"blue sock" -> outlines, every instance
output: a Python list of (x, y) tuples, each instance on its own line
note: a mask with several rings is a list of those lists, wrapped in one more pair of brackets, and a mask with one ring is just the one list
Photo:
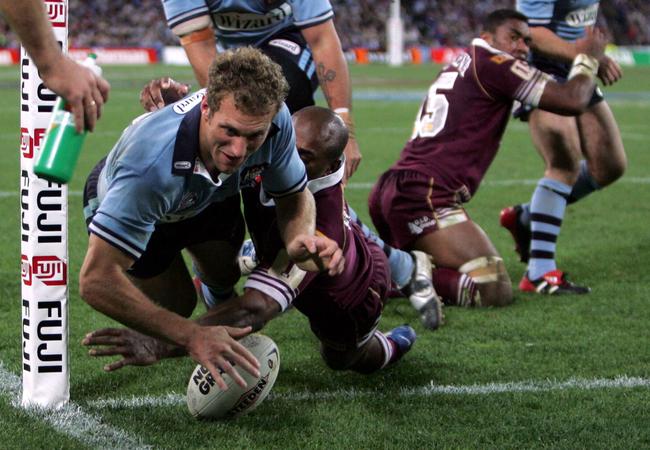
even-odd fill
[(349, 206), (350, 219), (358, 224), (361, 228), (365, 236), (379, 245), (387, 256), (391, 272), (391, 279), (398, 289), (401, 289), (410, 282), (414, 269), (414, 263), (413, 258), (409, 253), (394, 248), (384, 242), (379, 236), (360, 221), (355, 211)]
[(580, 164), (580, 172), (578, 177), (567, 200), (568, 204), (572, 204), (593, 192), (600, 189), (601, 187), (594, 179), (589, 171), (587, 161), (583, 159)]
[(567, 203), (567, 198), (571, 191), (571, 186), (549, 178), (542, 178), (538, 183), (531, 200), (530, 206), (531, 248), (528, 269), (528, 277), (532, 280), (538, 279), (548, 272), (556, 269), (555, 257), (556, 241), (559, 234)]
[(205, 304), (209, 308), (214, 307), (232, 298), (235, 294), (233, 286), (226, 288), (219, 287), (213, 286), (209, 286), (201, 281), (201, 292), (203, 296)]

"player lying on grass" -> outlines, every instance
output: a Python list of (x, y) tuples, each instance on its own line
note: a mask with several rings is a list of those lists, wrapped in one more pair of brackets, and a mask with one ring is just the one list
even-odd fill
[[(280, 238), (272, 199), (267, 196), (262, 183), (243, 191), (249, 229), (256, 245), (260, 262), (247, 279), (243, 296), (218, 303), (204, 285), (205, 300), (210, 309), (198, 322), (204, 325), (250, 326), (257, 330), (292, 305), (308, 318), (313, 332), (320, 340), (322, 357), (331, 369), (372, 373), (401, 358), (412, 346), (417, 336), (410, 326), (400, 326), (385, 334), (377, 330), (384, 302), (390, 287), (390, 273), (385, 255), (377, 245), (366, 239), (359, 227), (350, 221), (341, 183), (345, 169), (341, 155), (347, 139), (347, 130), (342, 120), (330, 110), (319, 107), (307, 107), (293, 115), (298, 152), (305, 165), (310, 179), (308, 186), (316, 201), (318, 232), (336, 241), (343, 250), (346, 262), (344, 271), (335, 277), (324, 273), (306, 272), (290, 261)], [(83, 341), (83, 345), (100, 345), (104, 347), (90, 350), (92, 356), (122, 355), (122, 359), (105, 366), (105, 370), (112, 371), (128, 365), (149, 365), (163, 358), (185, 354), (184, 349), (139, 334), (129, 329), (103, 329), (88, 334)]]
[(501, 257), (484, 231), (470, 219), (462, 205), (472, 198), (497, 151), (515, 100), (558, 114), (575, 115), (585, 111), (593, 92), (599, 59), (603, 53), (605, 41), (601, 33), (595, 32), (585, 43), (585, 53), (575, 57), (567, 83), (558, 83), (525, 62), (529, 52), (530, 32), (525, 15), (512, 10), (497, 10), (487, 16), (481, 37), (473, 40), (467, 52), (460, 55), (440, 73), (430, 88), (417, 115), (413, 135), (404, 148), (398, 161), (382, 175), (370, 194), (369, 202), (371, 218), (380, 236), (391, 246), (407, 250), (416, 249), (429, 253), (438, 269), (434, 279), (434, 287), (443, 299), (458, 298), (459, 283), (464, 274), (468, 275), (478, 287), (481, 304), (485, 306), (510, 304), (512, 300), (512, 285)]
[[(519, 289), (525, 292), (536, 292), (542, 294), (584, 294), (591, 291), (588, 287), (566, 282), (564, 271), (558, 270), (555, 259), (556, 245), (567, 206), (612, 183), (623, 175), (627, 161), (618, 125), (600, 89), (595, 87), (589, 105), (583, 113), (574, 117), (561, 116), (548, 111), (519, 109), (517, 115), (528, 122), (532, 140), (546, 165), (543, 179), (539, 180), (529, 203), (503, 209), (499, 222), (513, 234), (521, 261), (529, 264), (519, 284)], [(599, 1), (595, 0), (557, 0), (541, 2), (533, 0), (519, 0), (516, 7), (531, 18), (532, 65), (551, 75), (558, 81), (565, 81), (570, 72), (571, 61), (589, 41), (588, 35), (596, 22)], [(619, 65), (606, 54), (599, 58), (598, 76), (604, 85), (611, 85), (623, 77)]]
[(186, 248), (196, 269), (216, 292), (228, 299), (240, 275), (236, 259), (245, 232), (239, 193), (240, 187), (262, 175), (264, 189), (274, 197), (281, 236), (289, 258), (305, 269), (319, 271), (324, 268), (334, 275), (343, 271), (344, 259), (335, 241), (315, 234), (315, 208), (312, 194), (306, 189), (307, 179), (305, 168), (296, 151), (294, 133), (290, 115), (283, 103), (288, 88), (280, 67), (256, 49), (243, 48), (218, 54), (211, 67), (208, 87), (170, 107), (142, 116), (126, 129), (106, 159), (95, 168), (89, 177), (84, 192), (84, 209), (90, 235), (87, 253), (80, 274), (80, 296), (94, 308), (127, 326), (180, 347), (199, 363), (208, 368), (219, 385), (224, 386), (217, 366), (231, 375), (240, 385), (245, 383), (231, 366), (231, 361), (257, 376), (257, 359), (234, 339), (245, 335), (250, 329), (201, 326), (187, 319), (196, 305), (196, 292), (180, 251)]

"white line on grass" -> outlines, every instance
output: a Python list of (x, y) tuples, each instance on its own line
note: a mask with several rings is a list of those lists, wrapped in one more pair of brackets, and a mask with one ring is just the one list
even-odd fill
[[(536, 185), (539, 179), (508, 179), (504, 180), (486, 180), (481, 183), (481, 187), (498, 187), (519, 186)], [(617, 183), (630, 184), (650, 184), (650, 177), (633, 177), (625, 177), (617, 181)], [(348, 190), (365, 190), (370, 189), (374, 186), (374, 182), (352, 182), (345, 186)], [(16, 190), (17, 191), (0, 191), (0, 198), (18, 197), (20, 191)], [(68, 195), (72, 197), (80, 197), (84, 194), (80, 191), (69, 191)]]
[[(637, 377), (629, 377), (624, 375), (611, 379), (589, 379), (571, 378), (565, 381), (552, 380), (481, 384), (456, 386), (452, 385), (436, 385), (432, 382), (428, 385), (410, 388), (403, 388), (398, 391), (398, 395), (404, 397), (427, 397), (435, 395), (485, 395), (529, 392), (533, 393), (554, 391), (575, 390), (650, 388), (650, 379)], [(158, 407), (175, 406), (185, 403), (185, 395), (172, 392), (162, 396), (144, 396), (140, 397), (100, 399), (88, 402), (88, 406), (99, 409), (109, 408), (114, 409), (131, 409), (147, 407)], [(334, 399), (338, 400), (371, 397), (384, 397), (390, 394), (383, 391), (348, 389), (327, 391), (307, 391), (288, 393), (271, 393), (271, 398), (287, 401), (309, 401)]]
[(71, 402), (57, 410), (48, 410), (34, 407), (25, 409), (20, 405), (21, 399), (21, 380), (17, 375), (5, 369), (3, 364), (0, 360), (0, 396), (8, 397), (12, 406), (19, 409), (32, 418), (46, 423), (58, 432), (75, 439), (88, 446), (95, 448), (129, 448), (138, 449), (153, 448), (137, 437), (133, 436), (121, 429), (103, 423), (100, 416), (85, 412), (81, 406)]

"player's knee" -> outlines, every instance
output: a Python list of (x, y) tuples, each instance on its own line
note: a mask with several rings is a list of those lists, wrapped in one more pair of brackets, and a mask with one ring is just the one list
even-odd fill
[(615, 182), (617, 180), (623, 176), (627, 168), (627, 160), (624, 154), (621, 157), (608, 159), (605, 164), (599, 165), (594, 164), (594, 168), (592, 171), (592, 176), (595, 181), (600, 187), (604, 187)]
[(502, 258), (495, 256), (484, 256), (467, 262), (459, 268), (459, 272), (464, 273), (471, 277), (478, 289), (479, 295), (476, 302), (476, 306), (505, 306), (512, 303), (512, 285), (504, 264)]
[(478, 286), (479, 294), (480, 292), (481, 305), (486, 307), (491, 306), (507, 306), (511, 304), (513, 300), (512, 284), (509, 282), (499, 282), (487, 283)]

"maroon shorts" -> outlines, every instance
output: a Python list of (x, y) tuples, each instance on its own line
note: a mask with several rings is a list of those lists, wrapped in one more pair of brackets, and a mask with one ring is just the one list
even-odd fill
[[(308, 317), (312, 331), (324, 345), (334, 350), (341, 351), (353, 350), (362, 346), (372, 337), (380, 319), (384, 302), (387, 297), (390, 286), (390, 271), (387, 259), (382, 250), (374, 243), (368, 243), (373, 259), (373, 267), (370, 276), (371, 280), (368, 289), (361, 293), (356, 302), (349, 304), (338, 302), (334, 299), (317, 298), (300, 296), (293, 304), (299, 310)], [(355, 289), (351, 285), (349, 289)]]
[(370, 216), (381, 238), (391, 246), (402, 249), (412, 249), (415, 240), (427, 234), (446, 227), (469, 220), (468, 216), (461, 203), (470, 197), (464, 190), (453, 191), (445, 187), (436, 184), (434, 178), (416, 171), (404, 170), (389, 170), (382, 175), (371, 191), (369, 199)]

